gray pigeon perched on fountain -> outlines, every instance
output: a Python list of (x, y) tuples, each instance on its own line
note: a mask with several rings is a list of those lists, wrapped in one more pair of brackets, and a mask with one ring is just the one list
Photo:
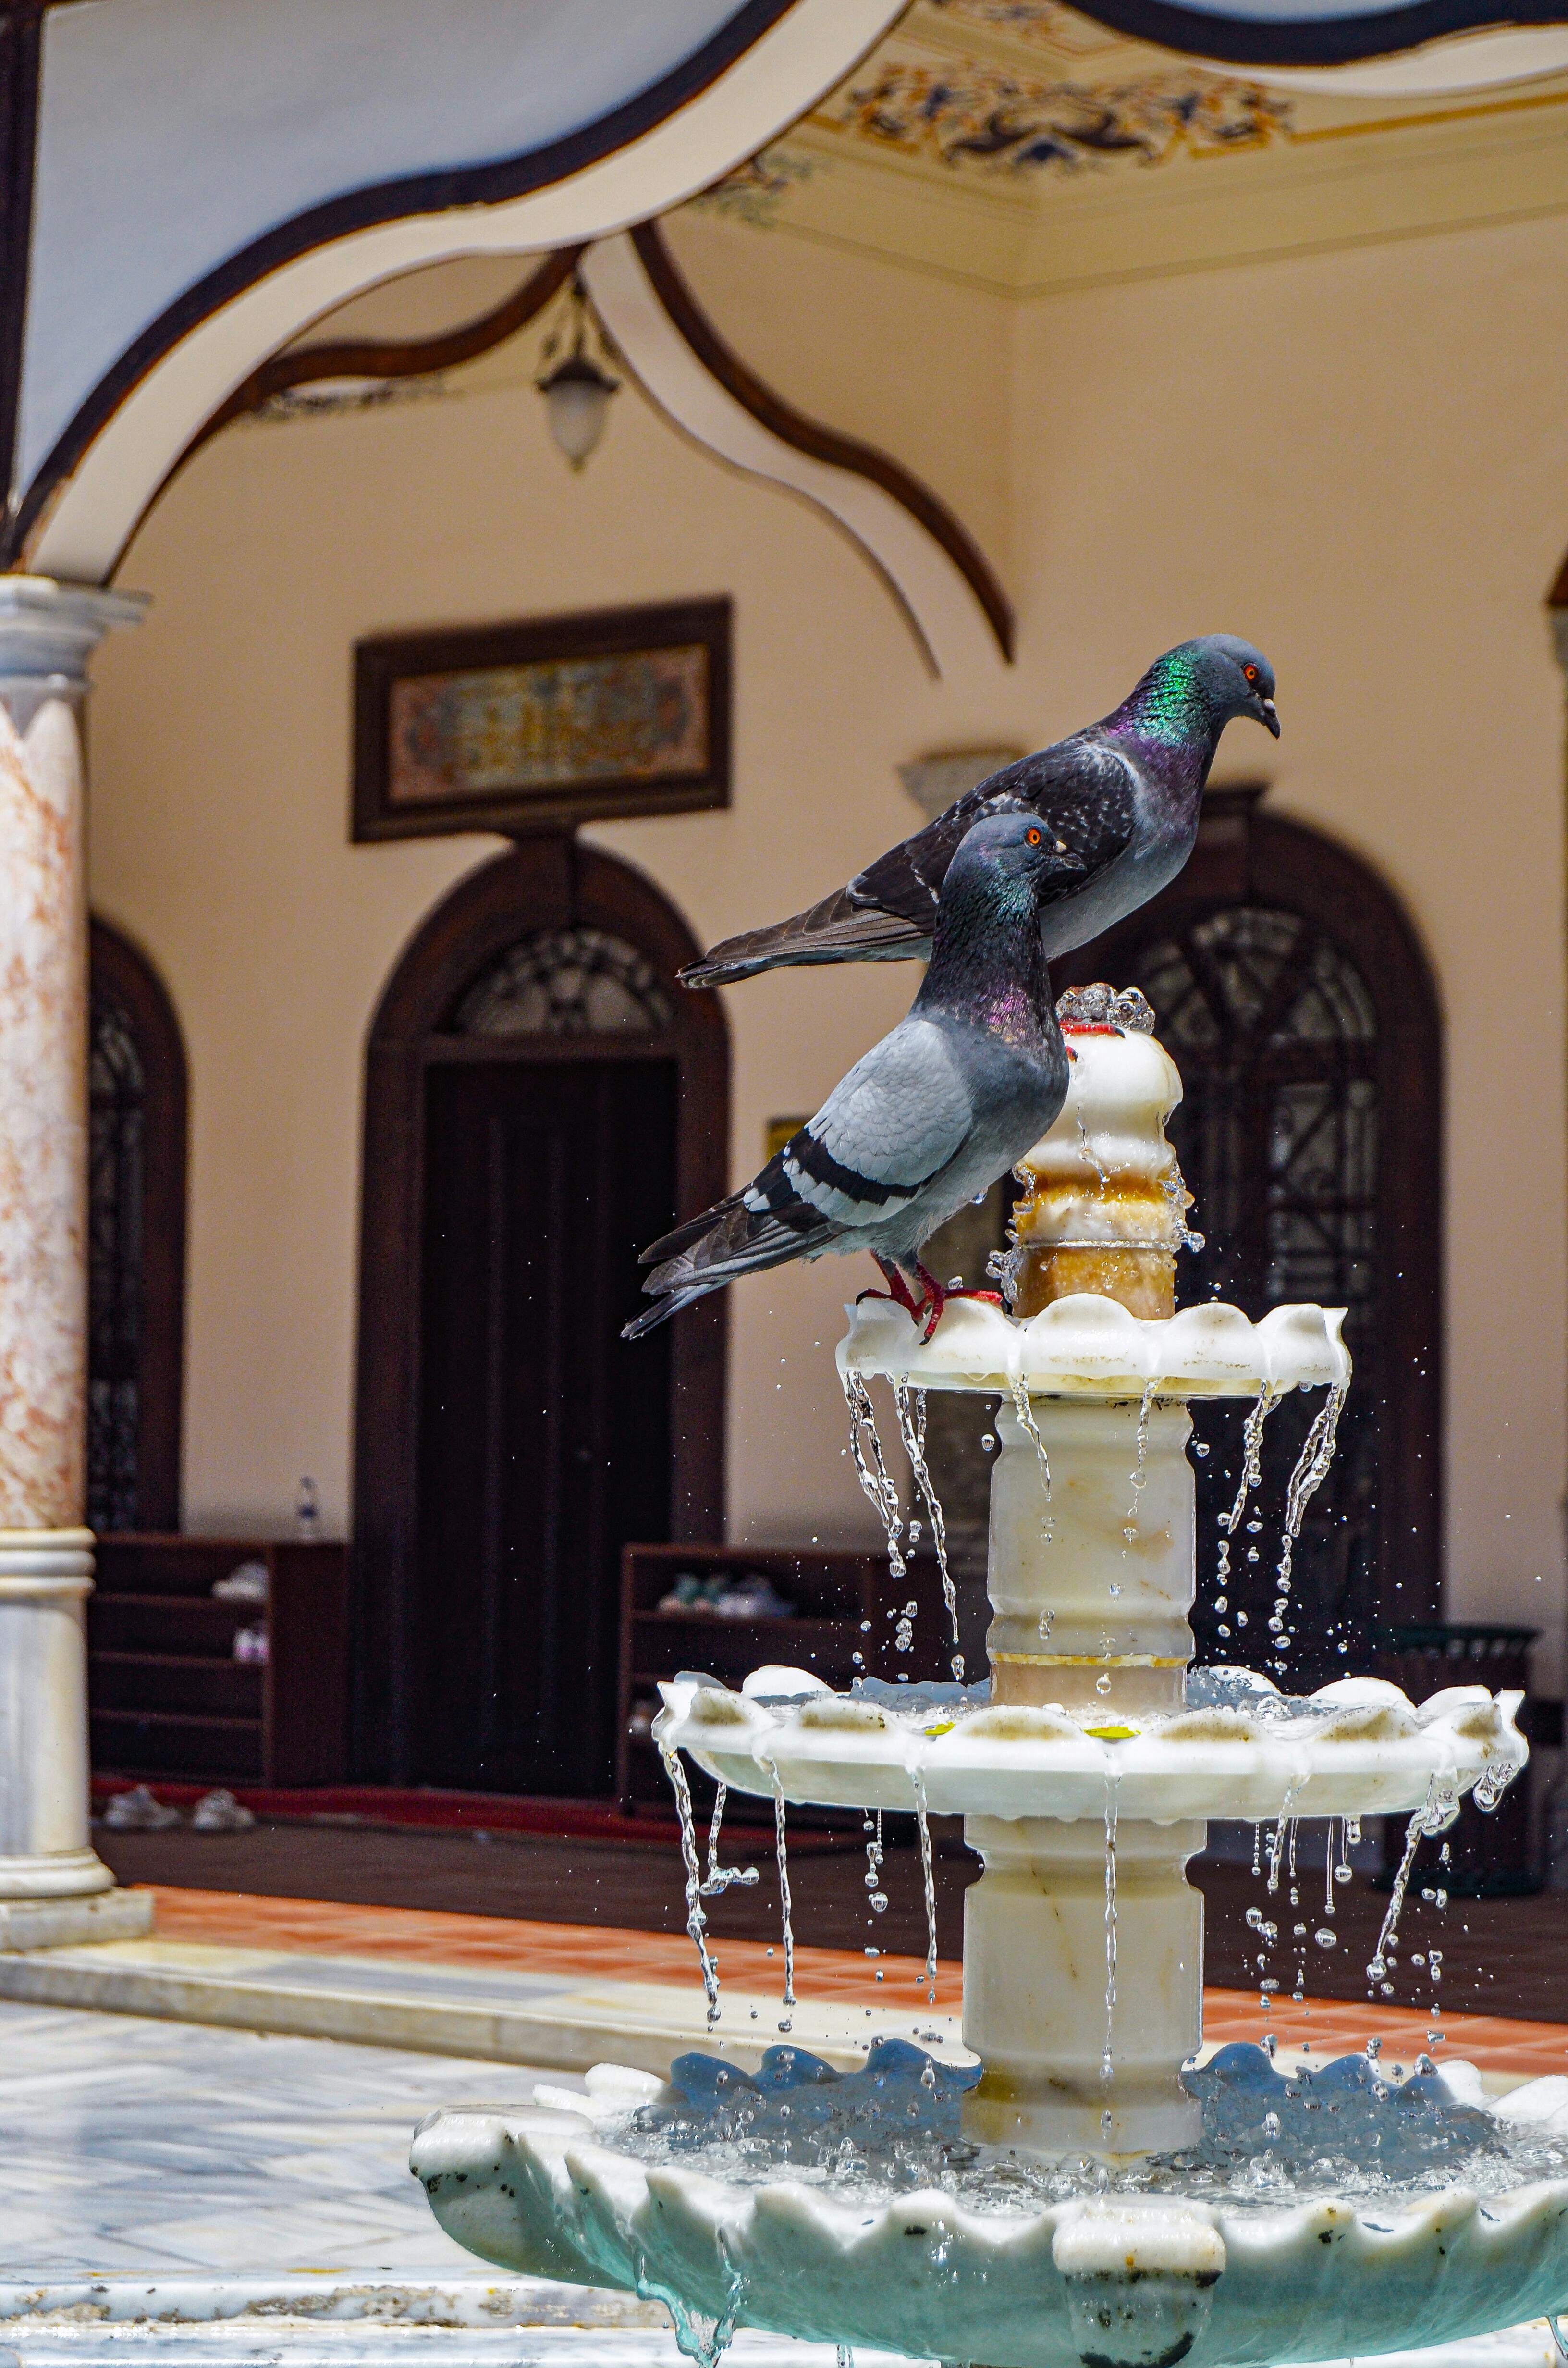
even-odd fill
[(1052, 1002), (1040, 926), (1040, 904), (1079, 868), (1028, 813), (991, 814), (973, 825), (948, 865), (936, 910), (931, 963), (909, 1015), (852, 1067), (819, 1110), (745, 1188), (654, 1243), (642, 1257), (653, 1269), (643, 1286), (657, 1303), (624, 1328), (634, 1338), (738, 1276), (825, 1254), (869, 1250), (881, 1269), (892, 1296), (922, 1320), (927, 1338), (949, 1294), (923, 1268), (918, 1253), (935, 1230), (1012, 1167), (1055, 1120), (1065, 1096), (1069, 1063)]
[(690, 987), (730, 983), (780, 966), (926, 956), (944, 874), (965, 834), (981, 816), (1009, 807), (1028, 806), (1057, 845), (1079, 859), (1079, 870), (1058, 878), (1041, 896), (1041, 928), (1048, 961), (1086, 942), (1153, 897), (1185, 865), (1196, 838), (1201, 794), (1226, 723), (1249, 716), (1278, 736), (1273, 669), (1256, 648), (1232, 635), (1210, 635), (1181, 644), (1155, 660), (1126, 700), (1104, 720), (989, 777), (918, 832), (814, 906), (780, 923), (727, 939), (681, 974)]

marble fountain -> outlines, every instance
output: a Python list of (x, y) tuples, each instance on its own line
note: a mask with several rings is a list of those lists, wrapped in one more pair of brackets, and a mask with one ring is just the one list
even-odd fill
[[(1364, 1815), (1406, 1820), (1405, 1856), (1367, 1979), (1377, 1996), (1416, 1850), (1453, 1821), (1466, 1794), (1492, 1807), (1526, 1761), (1516, 1696), (1457, 1687), (1415, 1706), (1387, 1682), (1352, 1676), (1300, 1697), (1245, 1669), (1194, 1669), (1195, 1498), (1189, 1403), (1228, 1397), (1245, 1405), (1241, 1489), (1221, 1527), (1217, 1589), (1258, 1474), (1264, 1422), (1290, 1391), (1323, 1392), (1284, 1504), (1269, 1650), (1283, 1677), (1291, 1643), (1291, 1553), (1311, 1494), (1326, 1472), (1350, 1372), (1337, 1310), (1173, 1305), (1187, 1198), (1164, 1130), (1181, 1087), (1141, 996), (1096, 987), (1062, 999), (1074, 1064), (1067, 1107), (1020, 1170), (1006, 1306), (952, 1299), (930, 1337), (890, 1300), (859, 1301), (837, 1352), (863, 1484), (884, 1519), (896, 1573), (902, 1512), (877, 1434), (869, 1383), (888, 1383), (925, 1521), (941, 1547), (941, 1514), (922, 1455), (926, 1390), (999, 1402), (990, 1514), (988, 1683), (895, 1684), (865, 1679), (840, 1694), (801, 1669), (759, 1669), (737, 1691), (697, 1672), (666, 1685), (656, 1731), (683, 1809), (688, 1917), (708, 1991), (712, 2049), (676, 2059), (668, 2080), (610, 2065), (517, 2111), (437, 2112), (416, 2133), (412, 2165), (446, 2231), (489, 2262), (665, 2300), (685, 2349), (710, 2365), (736, 2326), (991, 2368), (1238, 2368), (1448, 2344), (1568, 2308), (1568, 2077), (1539, 2079), (1495, 2099), (1465, 2064), (1383, 2066), (1377, 2049), (1315, 2066), (1257, 2046), (1202, 2049), (1202, 1900), (1186, 1876), (1211, 1817), (1250, 1820), (1263, 1829), (1256, 1927), (1267, 1944), (1332, 1915), (1335, 1873)], [(966, 1896), (962, 2047), (882, 2037), (851, 2071), (723, 2023), (682, 1753), (722, 1787), (773, 1801), (782, 1846), (789, 1802), (861, 1808), (873, 1827), (869, 1883), (877, 1879), (881, 1812), (915, 1814), (929, 1883), (928, 1815), (958, 1815), (984, 1870)]]

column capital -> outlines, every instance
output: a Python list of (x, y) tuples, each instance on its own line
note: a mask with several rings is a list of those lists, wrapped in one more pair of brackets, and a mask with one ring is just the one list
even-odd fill
[(9, 705), (14, 693), (39, 699), (51, 692), (78, 700), (86, 689), (88, 662), (99, 641), (113, 625), (139, 623), (148, 605), (148, 596), (23, 575), (0, 575), (0, 695)]

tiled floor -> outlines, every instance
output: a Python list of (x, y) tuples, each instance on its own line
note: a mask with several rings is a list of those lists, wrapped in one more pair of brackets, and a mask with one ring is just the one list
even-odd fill
[[(512, 1972), (696, 1987), (695, 1961), (688, 1940), (606, 1929), (159, 1888), (156, 1930), (166, 1939), (230, 1941), (280, 1950), (500, 1968)], [(1391, 2062), (1415, 2057), (1435, 2026), (1426, 2013), (1383, 2006), (1318, 2002), (1302, 2009), (1278, 2002), (1266, 2021), (1256, 1994), (1216, 1987), (1206, 1990), (1205, 2030), (1209, 2040), (1260, 2040), (1270, 2030), (1290, 2048), (1308, 2040), (1313, 2053), (1336, 2054), (1359, 2048), (1375, 2033)], [(1433, 2053), (1469, 2057), (1488, 2071), (1528, 2078), (1568, 2070), (1568, 2025), (1457, 2013), (1442, 2018), (1446, 2040)], [(803, 1998), (864, 2002), (914, 2011), (926, 2001), (923, 1964), (913, 1957), (883, 1958), (881, 1984), (865, 1958), (852, 1953), (802, 1946), (796, 1952), (797, 1989)], [(767, 1944), (730, 1941), (719, 1949), (722, 1975), (737, 1987), (767, 1993), (778, 1987), (781, 1968), (778, 1952)], [(938, 1964), (937, 2011), (945, 2015), (961, 2010), (961, 1966), (948, 1960)]]
[[(677, 1866), (668, 1843), (637, 1846), (511, 1835), (483, 1843), (472, 1836), (273, 1823), (239, 1835), (97, 1833), (98, 1845), (123, 1881), (408, 1907), (584, 1928), (631, 1928), (679, 1952), (686, 1918)], [(1426, 1980), (1414, 1957), (1436, 1944), (1445, 1953), (1444, 1999), (1455, 2011), (1568, 2021), (1568, 1895), (1450, 1903), (1444, 1912), (1419, 1898), (1424, 1878), (1418, 1873), (1404, 1912), (1405, 1948), (1393, 2002), (1424, 2010)], [(804, 1941), (841, 1952), (875, 1942), (908, 1956), (924, 1953), (925, 1930), (918, 1861), (914, 1849), (897, 1845), (887, 1851), (885, 1916), (868, 1915), (863, 1860), (856, 1848), (791, 1861), (796, 1931)], [(1210, 1978), (1223, 1987), (1244, 1987), (1257, 1944), (1244, 1916), (1263, 1893), (1245, 1865), (1199, 1864), (1194, 1871), (1207, 1899), (1206, 1961)], [(1335, 1897), (1340, 1942), (1333, 1952), (1312, 1950), (1308, 1976), (1317, 1996), (1358, 2003), (1387, 1897), (1360, 1874)], [(766, 1942), (778, 1932), (778, 1881), (770, 1858), (760, 1859), (760, 1884), (712, 1902), (712, 1930), (729, 1948)], [(939, 1953), (955, 1959), (960, 1952), (964, 1891), (977, 1871), (975, 1858), (956, 1842), (937, 1856)], [(1322, 1827), (1302, 1827), (1303, 1870), (1307, 1918), (1323, 1884)]]
[(41, 2281), (90, 2271), (225, 2272), (374, 2268), (449, 2273), (475, 2266), (436, 2226), (406, 2165), (410, 2134), (423, 2113), (448, 2100), (521, 2100), (531, 2089), (531, 2076), (489, 2063), (65, 2010), (0, 2005), (0, 2277)]
[[(163, 1939), (223, 1941), (256, 1947), (496, 1967), (574, 1977), (690, 1985), (696, 1980), (694, 1947), (683, 1931), (678, 1937), (610, 1928), (226, 1894), (158, 1886), (155, 1930)], [(861, 1953), (801, 1945), (794, 1952), (801, 1994), (915, 2010), (928, 2002), (922, 1961), (909, 1956), (883, 1956), (873, 1965)], [(767, 1994), (782, 1985), (782, 1954), (776, 1943), (725, 1940), (717, 1946), (722, 1977), (738, 1987)], [(955, 2012), (961, 2003), (961, 1969), (952, 1962), (938, 1964), (936, 2006)]]

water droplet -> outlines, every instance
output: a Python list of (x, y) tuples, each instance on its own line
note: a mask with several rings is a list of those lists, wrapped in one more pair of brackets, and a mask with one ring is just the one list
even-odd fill
[(1324, 1949), (1329, 1949), (1337, 1945), (1337, 1935), (1331, 1928), (1324, 1926), (1319, 1928), (1313, 1935), (1316, 1944)]
[(1206, 1459), (1210, 1452), (1209, 1443), (1202, 1440), (1195, 1440), (1193, 1452), (1200, 1459)]
[(879, 1889), (869, 1895), (869, 1905), (874, 1912), (880, 1915), (886, 1910), (889, 1901), (886, 1893)]
[(989, 1454), (994, 1451), (997, 1442), (994, 1433), (988, 1431), (981, 1435), (980, 1445), (983, 1452)]

